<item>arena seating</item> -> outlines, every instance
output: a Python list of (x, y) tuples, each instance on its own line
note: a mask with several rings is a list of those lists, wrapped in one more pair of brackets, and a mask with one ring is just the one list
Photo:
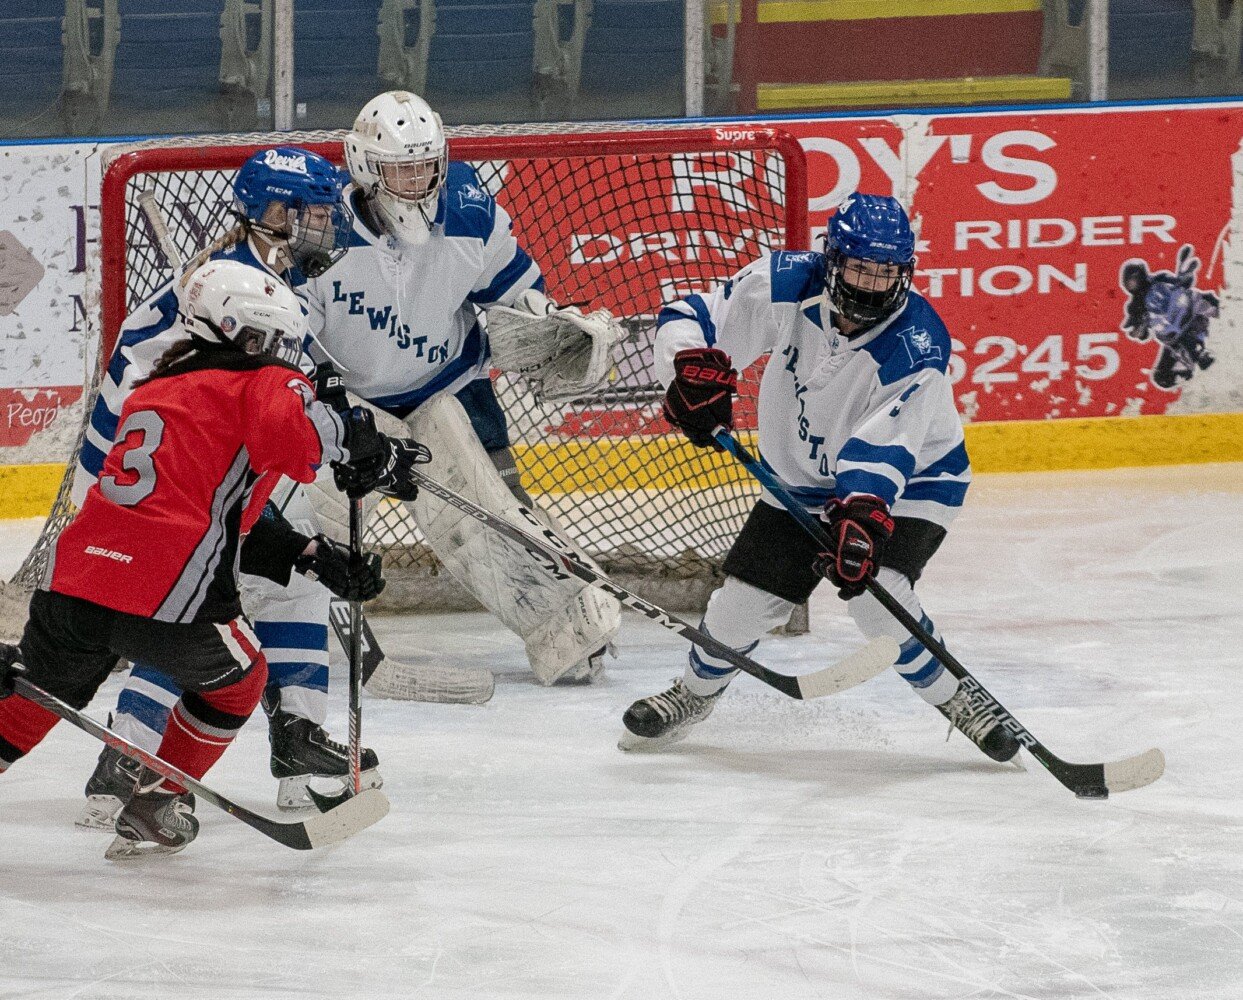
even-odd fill
[(54, 112), (62, 77), (61, 12), (57, 9), (51, 17), (47, 0), (7, 0), (0, 8), (0, 119), (13, 123), (4, 129), (7, 135), (47, 134), (57, 132), (59, 123)]
[(525, 98), (532, 83), (534, 42), (532, 0), (436, 0), (436, 24), (428, 60), (428, 96), (434, 99), (436, 95), (476, 96), (509, 94)]

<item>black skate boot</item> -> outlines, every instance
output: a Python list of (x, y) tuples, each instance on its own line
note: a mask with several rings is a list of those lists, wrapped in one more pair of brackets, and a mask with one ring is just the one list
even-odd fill
[(153, 855), (177, 853), (195, 839), (200, 825), (193, 814), (193, 801), (189, 796), (162, 789), (163, 777), (143, 767), (137, 777), (133, 792), (115, 821), (116, 837), (105, 853), (107, 860), (125, 860)]
[(661, 693), (640, 699), (632, 704), (623, 717), (625, 729), (618, 743), (618, 748), (625, 751), (661, 749), (686, 737), (693, 725), (706, 719), (711, 713), (723, 690), (707, 697), (693, 694), (679, 678), (670, 689)]
[(973, 704), (965, 687), (961, 685), (954, 696), (946, 702), (936, 707), (951, 723), (950, 733), (956, 728), (969, 738), (990, 758), (999, 762), (1009, 762), (1018, 752), (1020, 745), (1016, 738), (1003, 727), (989, 709), (981, 705)]
[[(317, 778), (331, 779), (343, 786), (349, 775), (349, 747), (331, 739), (322, 727), (307, 719), (279, 710), (279, 691), (272, 695), (264, 694), (265, 707), (270, 712), (269, 731), (271, 750), (271, 773), (279, 782), (277, 804), (279, 809), (298, 809), (314, 805), (306, 792), (307, 785)], [(361, 748), (361, 775), (363, 788), (380, 788), (383, 782), (378, 772), (378, 757), (371, 748)]]
[[(106, 745), (99, 756), (96, 767), (85, 786), (86, 803), (75, 824), (79, 829), (113, 831), (116, 816), (132, 792), (141, 765)], [(108, 726), (112, 727), (112, 717), (109, 715)]]

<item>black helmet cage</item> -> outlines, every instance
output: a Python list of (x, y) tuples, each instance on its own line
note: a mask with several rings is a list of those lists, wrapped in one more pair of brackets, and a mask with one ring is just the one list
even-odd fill
[[(835, 311), (851, 322), (865, 326), (875, 325), (901, 307), (911, 286), (916, 261), (896, 265), (889, 262), (869, 261), (864, 258), (849, 257), (837, 248), (829, 247), (826, 252), (826, 286), (828, 299)], [(881, 267), (897, 266), (898, 276), (889, 287), (880, 291), (864, 289), (847, 281), (844, 275), (847, 263), (852, 260)]]

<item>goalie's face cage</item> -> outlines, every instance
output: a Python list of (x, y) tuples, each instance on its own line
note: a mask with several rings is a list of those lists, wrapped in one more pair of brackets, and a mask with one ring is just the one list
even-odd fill
[(442, 148), (439, 153), (428, 156), (398, 159), (381, 157), (375, 154), (368, 154), (369, 166), (376, 174), (380, 191), (405, 204), (419, 207), (427, 214), (434, 212), (436, 199), (442, 186), (447, 168), (447, 148)]
[(855, 324), (872, 326), (902, 307), (912, 280), (914, 263), (904, 264), (875, 261), (846, 256), (839, 251), (831, 249), (828, 253), (827, 270), (827, 292), (830, 303), (841, 316)]

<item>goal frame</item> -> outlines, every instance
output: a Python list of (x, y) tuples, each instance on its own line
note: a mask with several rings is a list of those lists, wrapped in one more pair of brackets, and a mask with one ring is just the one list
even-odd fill
[[(448, 136), (449, 159), (458, 161), (547, 159), (553, 157), (577, 157), (704, 153), (760, 150), (776, 152), (785, 164), (785, 250), (806, 250), (810, 242), (806, 154), (796, 138), (788, 132), (774, 127), (717, 126), (692, 128), (659, 128), (639, 133), (624, 130), (559, 133), (547, 131), (512, 134)], [(126, 198), (128, 183), (141, 174), (165, 171), (235, 170), (244, 158), (277, 144), (274, 133), (259, 141), (246, 141), (244, 136), (222, 136), (215, 145), (174, 144), (156, 145), (121, 153), (107, 165), (101, 182), (100, 284), (101, 329), (99, 363), (105, 366), (127, 312), (126, 289)], [(295, 132), (282, 140), (320, 154), (340, 167), (344, 165), (344, 131), (339, 139), (301, 142)]]

